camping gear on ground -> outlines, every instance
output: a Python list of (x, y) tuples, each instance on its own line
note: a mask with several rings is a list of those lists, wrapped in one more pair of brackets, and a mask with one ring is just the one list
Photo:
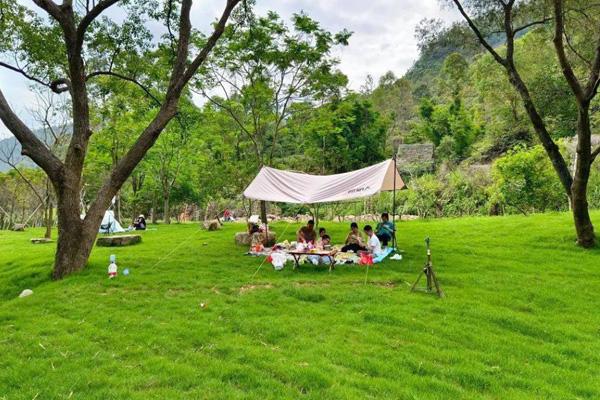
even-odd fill
[(112, 262), (111, 262), (108, 267), (108, 276), (110, 280), (116, 276), (117, 276), (117, 271), (118, 269), (116, 263)]
[(99, 229), (99, 233), (108, 234), (123, 232), (125, 231), (119, 222), (115, 217), (113, 210), (107, 210), (104, 215)]
[(272, 252), (270, 256), (271, 262), (275, 270), (282, 270), (284, 267), (287, 260), (287, 255), (283, 252), (278, 251), (276, 252)]
[(391, 254), (394, 250), (392, 247), (387, 247), (383, 248), (381, 253), (374, 257), (373, 258), (373, 263), (379, 263), (383, 261), (387, 256)]
[[(428, 293), (432, 293), (435, 285), (436, 294), (440, 297), (444, 297), (444, 293), (440, 288), (437, 278), (433, 269), (431, 258), (430, 239), (429, 237), (425, 239), (426, 246), (427, 260), (422, 270), (417, 279), (413, 285), (410, 291), (424, 291)], [(423, 275), (427, 276), (426, 277), (426, 288), (417, 288), (417, 284)]]
[(402, 260), (402, 255), (398, 254), (396, 254), (392, 256), (391, 255), (390, 260)]
[(337, 252), (335, 258), (336, 264), (358, 264), (360, 260), (360, 258), (357, 253), (353, 252)]
[(362, 252), (361, 251), (359, 264), (362, 265), (373, 265), (374, 262), (372, 254), (367, 252)]

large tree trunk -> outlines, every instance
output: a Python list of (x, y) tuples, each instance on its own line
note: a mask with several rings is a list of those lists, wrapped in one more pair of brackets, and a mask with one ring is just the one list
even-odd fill
[(581, 182), (576, 178), (573, 186), (572, 199), (572, 210), (577, 236), (577, 242), (581, 247), (590, 248), (595, 245), (595, 237), (594, 228), (589, 214), (586, 190), (586, 183)]
[(577, 131), (578, 135), (576, 163), (574, 169), (574, 177), (571, 189), (571, 204), (577, 236), (577, 243), (583, 247), (588, 248), (595, 246), (595, 235), (593, 225), (590, 218), (588, 207), (587, 194), (587, 190), (591, 167), (592, 160), (591, 153), (591, 129), (589, 115), (589, 103), (579, 104), (579, 111)]
[(67, 64), (68, 70), (67, 76), (49, 83), (50, 88), (57, 93), (69, 91), (72, 101), (73, 131), (64, 160), (60, 160), (23, 122), (13, 111), (0, 89), (0, 119), (21, 144), (22, 154), (28, 156), (45, 171), (52, 182), (57, 196), (59, 239), (52, 278), (59, 279), (84, 267), (90, 253), (104, 212), (110, 201), (156, 141), (170, 120), (175, 116), (179, 99), (185, 87), (204, 62), (224, 31), (229, 16), (240, 0), (228, 0), (221, 16), (205, 43), (193, 60), (188, 61), (191, 32), (190, 12), (192, 5), (192, 0), (182, 0), (179, 21), (179, 39), (168, 86), (160, 110), (113, 169), (100, 188), (84, 220), (80, 218), (80, 196), (82, 173), (89, 141), (91, 136), (87, 81), (94, 76), (108, 74), (102, 71), (97, 71), (87, 74), (83, 53), (86, 32), (95, 19), (105, 10), (115, 4), (117, 0), (97, 1), (80, 19), (74, 10), (72, 1), (65, 1), (58, 5), (52, 1), (34, 1), (56, 21), (62, 31), (66, 60), (56, 61), (61, 65)]
[(59, 194), (57, 207), (58, 219), (58, 236), (57, 249), (54, 267), (52, 274), (53, 279), (60, 279), (73, 272), (81, 270), (85, 265), (89, 257), (97, 234), (97, 230), (102, 218), (102, 214), (94, 215), (88, 215), (85, 220), (81, 220), (79, 207), (80, 203), (79, 193), (77, 189), (74, 190), (66, 190)]

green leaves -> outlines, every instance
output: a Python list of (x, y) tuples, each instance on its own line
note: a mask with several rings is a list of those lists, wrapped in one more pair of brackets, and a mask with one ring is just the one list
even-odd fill
[(349, 31), (343, 31), (335, 35), (323, 29), (318, 22), (303, 13), (294, 14), (290, 24), (283, 21), (273, 10), (262, 16), (258, 16), (249, 8), (243, 13), (237, 15), (238, 26), (228, 28), (194, 87), (238, 126), (242, 137), (242, 145), (248, 147), (254, 159), (254, 168), (271, 164), (279, 157), (284, 155), (285, 135), (290, 134), (288, 122), (292, 112), (299, 104), (309, 108), (313, 102), (330, 100), (340, 97), (347, 83), (347, 77), (337, 69), (338, 61), (330, 53), (335, 46), (346, 45), (350, 36)]
[(529, 149), (521, 148), (516, 148), (508, 154), (496, 160), (493, 167), (493, 173), (496, 189), (502, 199), (509, 207), (513, 207), (524, 213), (530, 212), (563, 209), (567, 209), (568, 201), (560, 183), (544, 150), (540, 145)]

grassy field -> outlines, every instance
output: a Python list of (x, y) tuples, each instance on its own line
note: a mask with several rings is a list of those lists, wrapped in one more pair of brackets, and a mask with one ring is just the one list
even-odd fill
[[(217, 233), (202, 231), (195, 225), (160, 225), (143, 234), (143, 244), (121, 249), (96, 248), (86, 270), (57, 283), (48, 280), (54, 245), (31, 245), (28, 240), (42, 232), (0, 232), (0, 399), (269, 399), (292, 398), (322, 399), (373, 398), (416, 399), (600, 399), (600, 250), (585, 251), (574, 246), (571, 218), (566, 213), (522, 217), (470, 218), (407, 222), (399, 226), (400, 247), (405, 251), (403, 261), (387, 261), (366, 272), (362, 266), (340, 266), (332, 273), (309, 265), (295, 272), (289, 267), (278, 273), (267, 264), (256, 272), (262, 260), (242, 255), (245, 250), (233, 245), (233, 235), (242, 225), (229, 225)], [(433, 258), (446, 298), (408, 292), (424, 261), (424, 236), (432, 237)], [(120, 269), (129, 268), (132, 274), (108, 281), (106, 271), (110, 253), (116, 253)], [(342, 240), (347, 224), (324, 223), (336, 241)], [(34, 295), (22, 299), (16, 297), (22, 289), (33, 288)], [(290, 226), (284, 236), (291, 239), (296, 226)], [(283, 224), (273, 227), (279, 234), (286, 228)], [(600, 223), (600, 212), (593, 218)]]

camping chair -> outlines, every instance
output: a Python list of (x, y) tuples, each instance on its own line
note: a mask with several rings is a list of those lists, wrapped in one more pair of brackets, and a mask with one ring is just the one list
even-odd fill
[(101, 224), (100, 226), (100, 230), (103, 232), (101, 233), (109, 234), (111, 233), (112, 223), (110, 220), (107, 224)]

